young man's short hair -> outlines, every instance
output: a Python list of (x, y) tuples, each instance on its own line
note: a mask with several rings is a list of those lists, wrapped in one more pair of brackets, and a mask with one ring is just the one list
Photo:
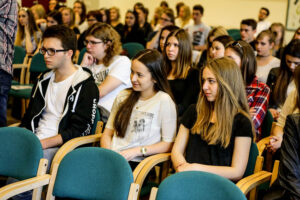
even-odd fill
[(204, 9), (202, 5), (198, 4), (194, 6), (193, 9), (194, 10), (196, 10), (200, 11), (201, 15), (203, 15), (204, 11)]
[(257, 24), (257, 22), (253, 19), (245, 19), (241, 21), (241, 26), (243, 24), (249, 26), (251, 26), (253, 30), (256, 30)]
[(75, 54), (77, 47), (77, 38), (75, 32), (71, 29), (63, 25), (53, 25), (55, 26), (48, 27), (45, 31), (42, 37), (42, 41), (46, 38), (56, 38), (60, 40), (62, 45), (63, 49), (72, 50), (73, 52), (72, 59)]
[(266, 12), (266, 16), (269, 16), (270, 12), (268, 8), (264, 7), (262, 7), (261, 10), (265, 10)]

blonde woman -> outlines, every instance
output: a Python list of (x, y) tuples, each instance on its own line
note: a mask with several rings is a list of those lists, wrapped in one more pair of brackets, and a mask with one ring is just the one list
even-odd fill
[(188, 171), (203, 171), (213, 173), (235, 181), (241, 179), (245, 171), (247, 164), (252, 140), (254, 134), (250, 117), (242, 76), (239, 68), (233, 60), (229, 58), (221, 58), (210, 61), (204, 68), (201, 77), (202, 89), (200, 92), (197, 105), (190, 106), (183, 116), (177, 137), (172, 152), (172, 162), (177, 172)]
[(189, 6), (185, 5), (181, 5), (183, 6), (180, 6), (179, 11), (179, 16), (176, 20), (175, 18), (175, 25), (181, 28), (186, 29), (189, 25), (193, 25), (194, 22), (193, 21), (191, 17), (191, 12)]

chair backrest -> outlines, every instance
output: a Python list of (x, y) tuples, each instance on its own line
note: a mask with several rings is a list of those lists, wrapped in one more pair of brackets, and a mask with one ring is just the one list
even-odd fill
[(41, 73), (48, 69), (46, 66), (46, 64), (44, 60), (44, 56), (40, 53), (37, 53), (32, 57), (30, 65), (30, 70), (29, 68), (30, 72), (32, 72)]
[(134, 57), (138, 52), (144, 49), (144, 46), (142, 44), (134, 42), (132, 42), (128, 43), (123, 44), (123, 46), (122, 46), (124, 50), (125, 48), (126, 52), (127, 50), (128, 56), (130, 59)]
[(228, 29), (227, 31), (230, 37), (231, 36), (234, 40), (238, 40), (241, 39), (240, 32), (240, 30), (238, 29)]
[(41, 144), (39, 140), (34, 133), (26, 129), (18, 127), (5, 127), (0, 129), (0, 175), (12, 177), (21, 180), (31, 178), (36, 176), (40, 160), (43, 156), (43, 152)]
[(77, 64), (80, 65), (82, 61), (84, 55), (87, 51), (86, 47), (84, 47), (80, 52), (78, 57)]
[(88, 199), (122, 200), (124, 200), (128, 198), (129, 191), (131, 183), (133, 183), (133, 174), (128, 162), (119, 154), (110, 150), (97, 147), (83, 147), (70, 152), (70, 153), (65, 156), (59, 165), (53, 191), (54, 196), (65, 198)]
[(250, 150), (248, 162), (247, 167), (246, 169), (243, 177), (246, 177), (253, 174), (254, 172), (257, 156), (259, 155), (259, 153), (258, 148), (256, 144), (257, 143), (252, 142)]
[(26, 56), (26, 50), (23, 48), (19, 46), (15, 46), (14, 49), (13, 65), (14, 64), (23, 64), (25, 56)]
[(261, 125), (261, 138), (264, 138), (270, 136), (271, 131), (273, 122), (274, 120), (272, 115), (270, 111), (268, 109), (265, 116), (265, 117)]
[(235, 200), (242, 200), (247, 198), (245, 196), (234, 183), (227, 179), (223, 177), (213, 174), (204, 172), (196, 171), (188, 171), (186, 172), (182, 172), (172, 175), (167, 178), (160, 184), (156, 198), (156, 200), (181, 200), (185, 199), (192, 200), (209, 199), (228, 200), (226, 199)]
[(94, 122), (92, 129), (91, 134), (95, 134), (95, 133), (97, 126), (97, 122), (100, 121), (100, 112), (98, 108), (96, 108), (96, 112)]

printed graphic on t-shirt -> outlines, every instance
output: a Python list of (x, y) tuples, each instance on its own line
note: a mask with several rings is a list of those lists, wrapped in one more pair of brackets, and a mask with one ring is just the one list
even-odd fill
[(201, 29), (198, 30), (193, 32), (193, 45), (200, 45), (201, 43), (201, 42), (203, 35), (203, 30), (202, 29), (200, 30)]
[(107, 69), (103, 70), (98, 73), (94, 73), (93, 76), (95, 80), (95, 82), (98, 86), (99, 85), (104, 81), (107, 76), (109, 72), (109, 71), (108, 67)]
[(130, 135), (134, 135), (134, 136), (139, 139), (136, 140), (142, 140), (150, 136), (151, 128), (152, 121), (154, 117), (154, 114), (152, 113), (145, 112), (143, 111), (133, 110), (132, 116), (135, 116), (131, 119), (130, 126), (130, 131), (132, 134)]

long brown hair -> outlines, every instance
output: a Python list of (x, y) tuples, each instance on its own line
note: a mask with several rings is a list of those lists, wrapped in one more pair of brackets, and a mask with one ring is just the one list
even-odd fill
[[(139, 52), (132, 60), (137, 60), (145, 65), (151, 74), (153, 80), (155, 80), (154, 89), (156, 91), (162, 91), (168, 93), (172, 98), (170, 87), (167, 80), (167, 75), (165, 71), (163, 59), (161, 54), (156, 50), (146, 49)], [(114, 127), (117, 136), (123, 138), (125, 135), (128, 125), (130, 121), (132, 111), (134, 106), (137, 102), (140, 97), (140, 92), (134, 90), (131, 88), (127, 90), (131, 92), (129, 95), (123, 102), (119, 107), (114, 120)]]
[(173, 72), (174, 77), (177, 78), (181, 79), (185, 79), (191, 66), (192, 66), (192, 48), (188, 33), (183, 29), (179, 29), (170, 33), (167, 38), (166, 41), (164, 49), (164, 55), (166, 66), (166, 70), (168, 75), (170, 74), (172, 70), (172, 66), (171, 62), (168, 58), (166, 52), (166, 47), (168, 43), (169, 38), (174, 36), (178, 41), (179, 44), (177, 57), (176, 60), (176, 66)]
[(300, 58), (300, 40), (294, 39), (284, 48), (284, 51), (282, 57), (279, 71), (279, 75), (276, 81), (272, 97), (274, 101), (277, 105), (281, 105), (285, 102), (288, 85), (289, 85), (293, 78), (293, 73), (289, 68), (286, 62), (286, 55), (291, 55), (289, 56)]
[(294, 110), (295, 109), (296, 111), (297, 107), (300, 111), (300, 65), (296, 67), (294, 74), (295, 83), (297, 92), (296, 102)]
[[(192, 133), (200, 134), (202, 139), (211, 145), (219, 144), (225, 148), (229, 145), (231, 137), (232, 127), (235, 115), (240, 112), (251, 120), (249, 114), (249, 110), (244, 86), (243, 81), (240, 70), (236, 63), (231, 59), (226, 57), (222, 57), (224, 58), (215, 59), (209, 62), (204, 68), (208, 69), (215, 75), (218, 86), (218, 90), (216, 100), (213, 102), (209, 102), (204, 93), (201, 89), (199, 96), (196, 109), (197, 109), (197, 119), (192, 129)], [(210, 121), (214, 111), (216, 115), (216, 121), (214, 125), (209, 129)], [(203, 83), (201, 79), (201, 86)]]

